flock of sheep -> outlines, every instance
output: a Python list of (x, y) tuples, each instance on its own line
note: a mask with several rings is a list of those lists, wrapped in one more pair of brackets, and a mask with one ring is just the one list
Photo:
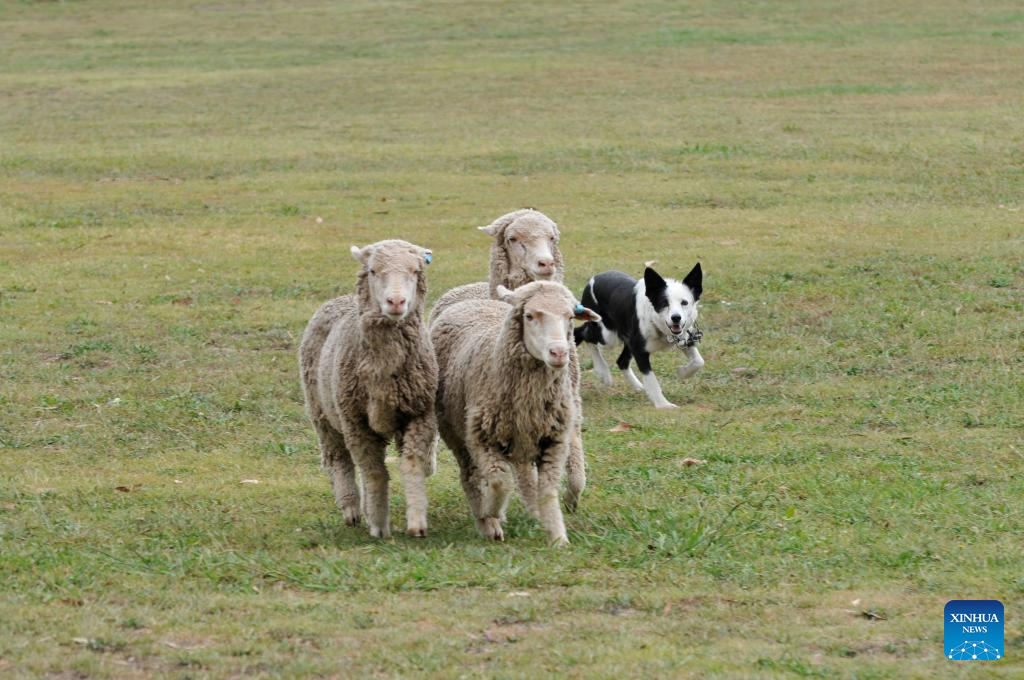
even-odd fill
[(364, 516), (373, 537), (389, 536), (388, 474), (384, 453), (390, 440), (396, 443), (406, 499), (407, 531), (411, 536), (427, 536), (426, 478), (435, 471), (438, 434), (459, 463), (461, 483), (482, 536), (503, 541), (502, 523), (512, 492), (517, 485), (526, 508), (541, 521), (553, 545), (568, 544), (559, 498), (562, 474), (568, 471), (565, 505), (574, 510), (586, 483), (581, 428), (580, 373), (571, 320), (600, 321), (596, 312), (582, 306), (563, 284), (563, 264), (556, 223), (537, 210), (525, 209), (506, 214), (480, 230), (492, 237), (489, 281), (461, 286), (447, 292), (433, 307), (429, 327), (424, 318), (426, 271), (432, 251), (401, 240), (386, 240), (351, 251), (361, 265), (356, 292), (325, 303), (312, 317), (301, 340), (300, 367), (307, 409), (319, 439), (322, 464), (330, 476), (335, 499), (349, 525), (358, 525)]

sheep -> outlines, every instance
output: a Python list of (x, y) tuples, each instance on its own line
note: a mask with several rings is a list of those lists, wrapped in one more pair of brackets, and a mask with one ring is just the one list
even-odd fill
[[(447, 291), (432, 307), (431, 318), (436, 320), (445, 309), (461, 301), (495, 298), (497, 287), (502, 286), (513, 290), (524, 284), (537, 280), (547, 280), (562, 283), (564, 275), (564, 262), (559, 246), (560, 234), (556, 223), (543, 213), (532, 208), (524, 208), (500, 216), (489, 225), (477, 227), (492, 238), (489, 281), (466, 284)], [(575, 510), (586, 485), (585, 460), (581, 433), (578, 428), (570, 443), (570, 453), (567, 463), (567, 479), (565, 502), (569, 510)], [(571, 370), (574, 384), (579, 395), (580, 371), (577, 356), (574, 352)], [(582, 414), (582, 400), (577, 406)]]
[(569, 543), (557, 494), (572, 438), (577, 434), (580, 415), (578, 393), (572, 374), (576, 349), (572, 337), (572, 317), (596, 322), (601, 317), (578, 304), (568, 288), (556, 282), (531, 282), (512, 291), (500, 285), (495, 288), (499, 300), (466, 300), (449, 306), (431, 322), (431, 336), (437, 355), (439, 374), (436, 408), (440, 434), (455, 456), (461, 470), (460, 479), (480, 532), (487, 538), (503, 540), (502, 522), (516, 476), (526, 507), (539, 518), (554, 545)]
[[(300, 347), (300, 370), (307, 411), (318, 436), (322, 465), (330, 476), (335, 499), (347, 524), (357, 526), (365, 513), (371, 536), (383, 538), (390, 536), (388, 509), (388, 474), (385, 463), (385, 447), (393, 438), (399, 451), (399, 466), (406, 495), (408, 535), (422, 537), (427, 535), (426, 477), (433, 473), (437, 428), (434, 408), (438, 371), (433, 348), (423, 317), (426, 288), (425, 265), (432, 260), (432, 251), (401, 240), (385, 240), (360, 248), (352, 245), (351, 254), (362, 265), (355, 294), (338, 297), (321, 306), (306, 327)], [(361, 506), (353, 461), (359, 468), (363, 498)]]
[(521, 285), (537, 280), (548, 280), (562, 282), (564, 274), (563, 258), (558, 246), (560, 234), (556, 223), (542, 213), (532, 208), (524, 208), (500, 216), (489, 225), (477, 228), (493, 238), (490, 256), (490, 272), (488, 281), (462, 285), (448, 291), (435, 302), (431, 316), (435, 318), (448, 306), (464, 300), (495, 298), (497, 286), (501, 285), (513, 290)]

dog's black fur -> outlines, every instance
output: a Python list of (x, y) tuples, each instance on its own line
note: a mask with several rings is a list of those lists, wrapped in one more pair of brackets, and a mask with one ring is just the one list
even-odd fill
[[(584, 306), (597, 312), (601, 317), (601, 322), (588, 322), (574, 329), (574, 338), (577, 346), (585, 342), (601, 345), (606, 344), (601, 326), (616, 333), (624, 345), (616, 363), (619, 369), (625, 371), (629, 366), (631, 359), (635, 359), (639, 370), (645, 375), (651, 371), (650, 352), (652, 338), (645, 337), (637, 310), (636, 279), (620, 271), (607, 271), (594, 276), (583, 290), (581, 301)], [(644, 272), (645, 294), (657, 314), (668, 306), (668, 283), (653, 268), (647, 267)], [(699, 300), (702, 290), (702, 271), (699, 262), (681, 282), (691, 290), (695, 302)]]

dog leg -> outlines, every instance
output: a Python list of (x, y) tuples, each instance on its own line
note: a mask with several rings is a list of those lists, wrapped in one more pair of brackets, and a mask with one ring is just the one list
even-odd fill
[(588, 343), (592, 358), (595, 372), (598, 376), (602, 383), (608, 386), (612, 386), (612, 378), (609, 367), (601, 353), (598, 345), (590, 343)]
[(635, 389), (639, 391), (644, 390), (644, 384), (639, 380), (634, 372), (631, 367), (627, 368), (625, 373), (627, 380), (631, 386)]
[(659, 382), (653, 372), (643, 373), (643, 380), (642, 385), (649, 399), (656, 408), (677, 408), (677, 406), (666, 399), (663, 394)]
[(616, 362), (618, 367), (624, 374), (627, 380), (632, 387), (637, 390), (643, 390), (643, 385), (632, 370), (630, 366), (630, 362), (632, 358), (632, 354), (627, 344), (624, 346)]
[(705, 362), (696, 346), (683, 348), (690, 361), (685, 365), (677, 368), (677, 374), (679, 378), (684, 380), (694, 376), (704, 367)]
[(636, 359), (637, 365), (642, 375), (642, 385), (649, 399), (656, 408), (677, 408), (677, 406), (666, 399), (663, 394), (658, 380), (652, 370), (650, 362), (650, 355), (644, 351), (633, 351), (634, 355)]

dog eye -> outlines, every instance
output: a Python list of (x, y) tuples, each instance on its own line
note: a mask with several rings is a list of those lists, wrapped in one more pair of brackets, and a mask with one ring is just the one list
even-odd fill
[(686, 307), (684, 306), (688, 306), (688, 301), (684, 300), (682, 301), (681, 302), (681, 306)]

